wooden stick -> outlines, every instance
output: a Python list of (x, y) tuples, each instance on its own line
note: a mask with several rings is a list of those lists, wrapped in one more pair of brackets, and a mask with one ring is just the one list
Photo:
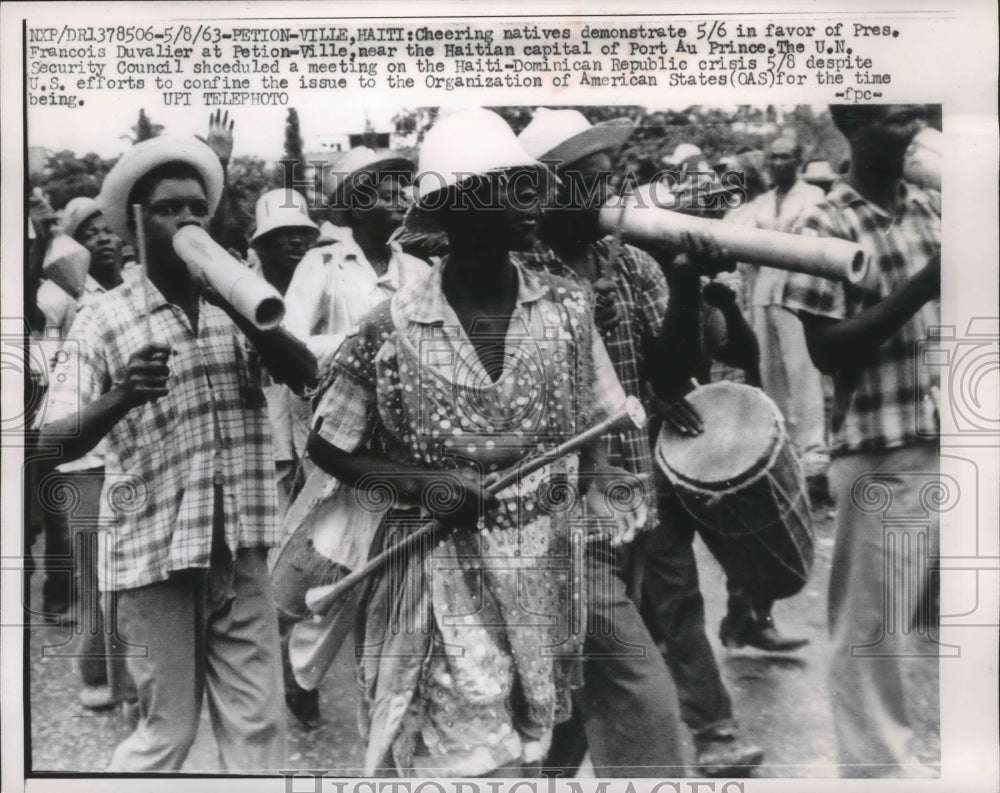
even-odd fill
[(620, 253), (623, 240), (624, 226), (624, 222), (627, 205), (626, 196), (622, 196), (621, 205), (618, 218), (615, 226), (607, 260), (600, 265), (599, 276), (602, 278), (611, 278), (614, 266)]
[(145, 323), (147, 342), (152, 342), (152, 326), (150, 312), (150, 302), (147, 283), (148, 273), (148, 261), (145, 232), (142, 214), (142, 208), (140, 204), (133, 204), (132, 209), (136, 231), (137, 258), (140, 269), (140, 275), (142, 287), (143, 303), (143, 312)]
[[(607, 433), (624, 429), (641, 428), (645, 425), (645, 411), (637, 398), (629, 397), (621, 410), (613, 416), (536, 457), (524, 461), (513, 467), (484, 489), (496, 494), (528, 475), (544, 467), (557, 459), (580, 449)], [(382, 568), (389, 561), (409, 552), (438, 529), (440, 522), (435, 520), (426, 524), (396, 544), (386, 549), (371, 559), (360, 569), (351, 573), (336, 583), (310, 589), (305, 596), (306, 604), (314, 614), (323, 614), (348, 590)]]

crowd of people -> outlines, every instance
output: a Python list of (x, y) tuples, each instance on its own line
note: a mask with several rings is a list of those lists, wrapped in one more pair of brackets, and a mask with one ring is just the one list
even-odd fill
[[(229, 251), (282, 297), (285, 316), (278, 327), (261, 328), (174, 248), (177, 232), (195, 225), (227, 244), (226, 174), (234, 126), (215, 113), (205, 140), (160, 136), (134, 145), (115, 163), (96, 198), (77, 197), (56, 214), (40, 195), (30, 203), (27, 314), (36, 340), (34, 442), (54, 450), (32, 475), (75, 488), (72, 513), (42, 499), (29, 510), (27, 542), (44, 532), (43, 610), (83, 619), (79, 701), (88, 709), (128, 708), (136, 728), (114, 751), (108, 771), (179, 771), (192, 745), (205, 695), (224, 770), (269, 773), (285, 767), (286, 710), (309, 729), (321, 720), (317, 685), (346, 632), (355, 632), (366, 772), (394, 776), (518, 776), (574, 772), (588, 753), (598, 776), (747, 776), (765, 755), (739, 728), (708, 635), (693, 542), (703, 528), (655, 457), (659, 434), (697, 439), (708, 421), (688, 398), (697, 386), (725, 377), (763, 391), (779, 409), (809, 505), (836, 508), (836, 538), (829, 596), (830, 695), (843, 776), (918, 776), (933, 772), (913, 756), (902, 664), (912, 632), (886, 630), (885, 586), (898, 574), (922, 587), (911, 620), (936, 586), (917, 541), (936, 548), (938, 523), (910, 529), (927, 535), (889, 553), (878, 517), (851, 496), (851, 487), (866, 472), (886, 472), (899, 504), (920, 498), (906, 473), (937, 469), (935, 386), (916, 364), (917, 343), (934, 323), (940, 291), (940, 198), (903, 178), (904, 152), (925, 121), (922, 106), (835, 106), (829, 109), (852, 154), (843, 173), (804, 163), (793, 129), (783, 132), (763, 152), (740, 152), (711, 164), (693, 140), (663, 157), (678, 211), (742, 226), (856, 242), (869, 258), (869, 275), (861, 284), (737, 261), (707, 230), (636, 246), (601, 222), (601, 210), (625, 180), (614, 159), (635, 130), (628, 120), (592, 124), (577, 110), (540, 108), (517, 136), (500, 116), (483, 108), (443, 114), (426, 133), (416, 159), (360, 146), (345, 153), (313, 201), (286, 187), (261, 194), (247, 256)], [(808, 642), (781, 630), (772, 617), (774, 592), (727, 566), (728, 607), (718, 631), (724, 646), (793, 654)], [(649, 421), (584, 440), (528, 477), (505, 476), (519, 465), (621, 414), (638, 400)], [(392, 560), (322, 609), (315, 596), (386, 551)], [(853, 652), (890, 634), (900, 644), (875, 655)], [(430, 541), (393, 548), (431, 521)], [(75, 547), (73, 572), (45, 565)], [(114, 492), (124, 480), (136, 495), (125, 504)], [(697, 756), (685, 757), (683, 728), (690, 730)]]

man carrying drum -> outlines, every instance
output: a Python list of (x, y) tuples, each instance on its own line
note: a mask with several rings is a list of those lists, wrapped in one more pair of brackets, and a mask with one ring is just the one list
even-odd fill
[(374, 309), (336, 353), (330, 386), (320, 399), (308, 450), (315, 463), (371, 501), (388, 492), (396, 500), (375, 547), (391, 541), (391, 534), (436, 516), (452, 530), (426, 549), (409, 555), (370, 584), (364, 606), (360, 675), (367, 740), (366, 772), (429, 776), (507, 776), (537, 772), (555, 723), (569, 716), (569, 690), (578, 680), (586, 597), (581, 595), (576, 552), (583, 540), (574, 534), (570, 511), (578, 482), (588, 511), (616, 523), (625, 534), (643, 517), (641, 503), (608, 512), (611, 486), (637, 487), (634, 478), (605, 464), (602, 444), (595, 443), (494, 495), (486, 487), (493, 477), (532, 452), (574, 435), (626, 401), (592, 320), (586, 293), (566, 280), (523, 270), (509, 254), (533, 244), (541, 165), (522, 150), (506, 122), (487, 110), (468, 110), (443, 118), (429, 131), (421, 148), (417, 207), (408, 221), (437, 227), (447, 233), (450, 253), (428, 276)]
[[(553, 769), (578, 765), (586, 743), (598, 776), (650, 776), (652, 768), (680, 764), (678, 713), (673, 681), (680, 696), (680, 716), (695, 733), (698, 772), (711, 776), (742, 774), (762, 760), (761, 749), (741, 743), (736, 734), (731, 705), (705, 632), (703, 607), (692, 546), (694, 530), (682, 506), (664, 497), (665, 483), (659, 483), (659, 524), (644, 550), (647, 577), (658, 584), (647, 614), (648, 631), (628, 595), (619, 557), (631, 537), (594, 537), (587, 547), (592, 630), (587, 635), (586, 688), (576, 697), (587, 738), (575, 721), (561, 727), (547, 764)], [(625, 392), (652, 407), (654, 390), (675, 402), (689, 387), (689, 379), (700, 366), (700, 273), (733, 266), (709, 239), (692, 239), (693, 252), (675, 262), (676, 250), (654, 250), (649, 254), (604, 234), (597, 225), (597, 211), (610, 195), (612, 156), (634, 132), (628, 120), (591, 126), (579, 111), (539, 109), (518, 139), (529, 153), (556, 166), (559, 195), (543, 215), (539, 245), (521, 256), (531, 268), (560, 275), (596, 292), (595, 318)], [(655, 475), (647, 430), (605, 436), (610, 460), (653, 482)], [(666, 413), (682, 433), (698, 433), (699, 420), (684, 403)], [(671, 681), (650, 632), (665, 645)], [(640, 531), (657, 527), (656, 508)]]
[[(920, 342), (939, 321), (936, 303), (940, 295), (940, 194), (902, 180), (905, 151), (924, 121), (924, 107), (911, 105), (831, 106), (831, 115), (852, 149), (849, 171), (819, 204), (806, 214), (799, 225), (801, 234), (846, 239), (859, 243), (869, 256), (869, 279), (852, 286), (818, 277), (796, 274), (789, 277), (783, 303), (800, 315), (813, 363), (834, 379), (833, 442), (829, 481), (837, 507), (836, 534), (829, 593), (829, 626), (832, 637), (831, 698), (843, 776), (883, 777), (924, 775), (927, 771), (911, 753), (904, 658), (937, 656), (937, 646), (911, 626), (937, 593), (927, 560), (938, 553), (939, 514), (925, 504), (922, 493), (929, 481), (937, 482), (939, 421), (932, 367), (920, 366)], [(892, 531), (907, 535), (891, 537), (882, 523), (884, 512), (873, 509), (858, 495), (866, 485), (887, 492), (893, 515), (920, 514), (921, 521), (894, 523)], [(892, 581), (913, 584), (912, 592), (890, 591)]]

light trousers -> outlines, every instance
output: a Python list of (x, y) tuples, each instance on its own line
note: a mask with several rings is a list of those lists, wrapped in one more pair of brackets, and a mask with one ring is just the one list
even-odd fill
[(938, 448), (931, 443), (882, 452), (849, 454), (835, 459), (829, 469), (831, 492), (837, 504), (836, 536), (829, 589), (828, 614), (832, 640), (830, 678), (832, 705), (842, 777), (905, 777), (927, 773), (911, 752), (913, 732), (908, 707), (914, 697), (907, 684), (909, 665), (936, 663), (938, 648), (932, 635), (935, 619), (933, 605), (938, 581), (932, 572), (938, 552), (939, 518), (928, 495), (938, 480)]
[(821, 375), (810, 359), (801, 322), (793, 312), (779, 305), (751, 306), (751, 323), (760, 348), (760, 368), (763, 391), (772, 398), (785, 417), (788, 434), (801, 459), (807, 476), (823, 473), (829, 461), (825, 430), (824, 395)]
[(182, 571), (161, 582), (117, 592), (119, 635), (131, 645), (148, 648), (144, 654), (136, 655), (131, 648), (127, 664), (137, 687), (140, 718), (136, 730), (115, 749), (108, 771), (116, 772), (176, 771), (183, 765), (196, 736), (203, 697), (207, 692), (209, 712), (224, 771), (274, 773), (285, 767), (286, 724), (276, 617), (270, 590), (265, 548), (239, 549), (234, 559), (225, 546), (215, 543), (211, 569)]

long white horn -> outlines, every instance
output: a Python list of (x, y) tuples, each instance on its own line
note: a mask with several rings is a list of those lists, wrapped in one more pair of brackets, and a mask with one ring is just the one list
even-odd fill
[(250, 270), (219, 245), (200, 226), (188, 225), (178, 230), (173, 238), (173, 247), (178, 256), (193, 270), (200, 273), (219, 294), (225, 300), (239, 313), (261, 330), (272, 330), (280, 324), (286, 310), (280, 293), (263, 278)]
[(600, 210), (600, 227), (607, 233), (612, 233), (620, 223), (625, 239), (638, 245), (664, 243), (679, 248), (683, 247), (685, 231), (708, 235), (737, 260), (795, 272), (802, 272), (851, 283), (863, 281), (867, 268), (867, 258), (859, 245), (845, 240), (802, 236), (788, 233), (759, 229), (730, 222), (688, 215), (666, 209), (673, 202), (664, 185), (644, 185), (626, 199), (626, 210), (622, 212), (621, 199), (614, 199)]

